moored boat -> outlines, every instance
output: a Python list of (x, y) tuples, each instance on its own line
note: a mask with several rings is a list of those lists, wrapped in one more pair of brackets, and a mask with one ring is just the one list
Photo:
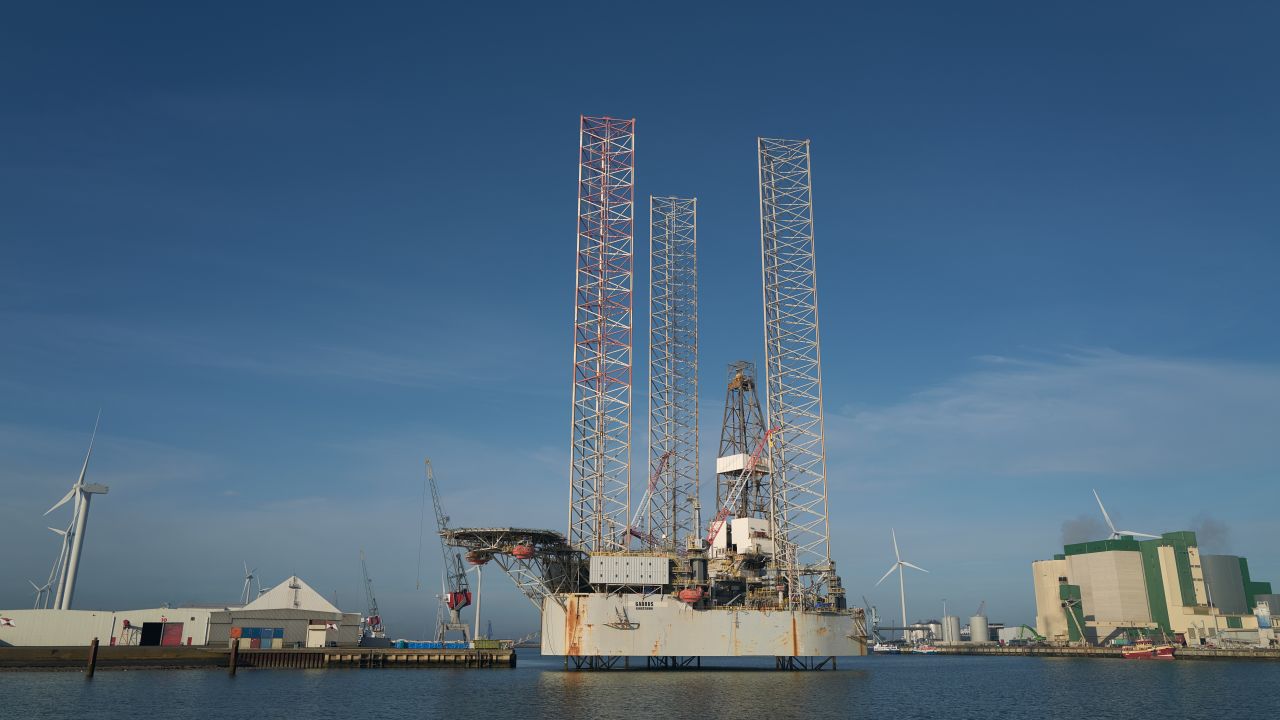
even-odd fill
[(1146, 641), (1142, 641), (1122, 648), (1122, 657), (1126, 659), (1152, 659), (1171, 660), (1175, 659), (1174, 646), (1169, 644), (1156, 644)]

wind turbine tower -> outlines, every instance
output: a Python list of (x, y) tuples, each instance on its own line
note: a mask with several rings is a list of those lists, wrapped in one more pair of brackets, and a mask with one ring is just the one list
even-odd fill
[(73, 533), (69, 550), (65, 555), (65, 564), (55, 605), (57, 609), (67, 610), (71, 608), (87, 524), (87, 520), (91, 498), (95, 494), (107, 494), (109, 487), (99, 484), (86, 484), (85, 480), (99, 424), (101, 412), (99, 413), (79, 477), (68, 493), (45, 513), (46, 516), (71, 501), (75, 500), (71, 533)]

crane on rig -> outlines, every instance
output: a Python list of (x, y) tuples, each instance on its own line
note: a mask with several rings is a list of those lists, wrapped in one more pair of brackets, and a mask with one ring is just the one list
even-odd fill
[[(650, 533), (640, 529), (640, 523), (642, 515), (648, 507), (657, 489), (658, 481), (675, 451), (667, 451), (661, 457), (650, 478), (646, 492), (637, 506), (635, 513), (627, 528), (627, 532), (632, 536), (640, 540), (649, 548), (659, 548), (665, 545), (674, 545), (677, 538), (666, 538), (666, 542)], [(624, 537), (624, 544), (628, 541)]]
[[(470, 642), (470, 628), (461, 618), (461, 610), (471, 604), (472, 597), (466, 572), (460, 551), (450, 554), (450, 548), (444, 543), (443, 534), (449, 530), (449, 517), (444, 512), (430, 459), (426, 458), (425, 463), (426, 482), (430, 492), (436, 517), (438, 531), (441, 536), (442, 566), (442, 593), (440, 597), (442, 603), (441, 612), (437, 619), (437, 641), (441, 642), (445, 641), (449, 632), (460, 632), (465, 642)], [(443, 613), (447, 609), (447, 619)]]
[(373, 589), (372, 581), (368, 573), (365, 551), (361, 550), (360, 555), (363, 579), (366, 595), (367, 614), (364, 620), (362, 633), (365, 637), (380, 638), (385, 637), (385, 632), (381, 622), (380, 613)]
[(766, 447), (772, 448), (772, 437), (780, 428), (774, 427), (767, 430), (741, 471), (737, 482), (729, 492), (713, 521), (704, 542), (708, 544), (712, 543), (719, 534), (724, 525), (726, 520), (732, 513), (744, 488), (749, 484), (751, 475), (760, 461)]

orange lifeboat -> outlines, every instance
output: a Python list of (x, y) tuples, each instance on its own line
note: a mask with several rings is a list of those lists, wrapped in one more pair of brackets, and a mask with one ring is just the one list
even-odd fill
[(696, 588), (687, 588), (680, 590), (677, 594), (677, 598), (682, 601), (688, 603), (694, 603), (700, 601), (704, 596), (702, 588), (698, 587)]
[(533, 547), (525, 544), (516, 544), (510, 553), (516, 558), (522, 560), (527, 560), (535, 556), (535, 551)]
[(478, 566), (486, 564), (490, 559), (490, 555), (476, 551), (469, 551), (466, 556), (467, 563)]

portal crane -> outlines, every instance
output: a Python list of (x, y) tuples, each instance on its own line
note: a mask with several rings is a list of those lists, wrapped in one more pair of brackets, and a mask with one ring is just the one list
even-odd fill
[(381, 623), (380, 613), (373, 589), (372, 581), (368, 573), (365, 552), (361, 550), (360, 555), (363, 579), (366, 595), (367, 614), (364, 623), (365, 634), (371, 637), (384, 637), (385, 633)]
[(456, 631), (461, 633), (464, 641), (470, 642), (470, 630), (467, 624), (462, 621), (460, 611), (472, 603), (472, 595), (460, 552), (455, 552), (451, 557), (448, 546), (444, 543), (443, 536), (449, 529), (449, 518), (444, 512), (441, 502), (430, 459), (425, 460), (426, 480), (429, 487), (436, 516), (438, 530), (442, 538), (441, 543), (444, 576), (441, 599), (448, 611), (448, 621), (440, 616), (437, 627), (437, 641), (444, 642), (449, 632)]

